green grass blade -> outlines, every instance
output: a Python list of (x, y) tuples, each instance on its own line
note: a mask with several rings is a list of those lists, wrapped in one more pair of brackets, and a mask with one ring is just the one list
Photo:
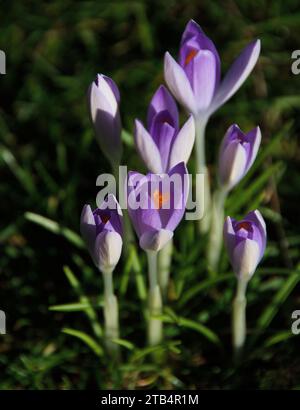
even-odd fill
[(38, 214), (30, 212), (25, 212), (25, 218), (30, 221), (39, 225), (46, 229), (55, 234), (61, 235), (74, 245), (79, 248), (84, 248), (84, 243), (80, 236), (75, 232), (69, 229), (58, 224), (57, 222)]
[(62, 331), (64, 333), (72, 336), (76, 338), (77, 338), (83, 342), (99, 357), (103, 356), (104, 352), (101, 346), (90, 336), (85, 333), (84, 332), (69, 328), (63, 328)]

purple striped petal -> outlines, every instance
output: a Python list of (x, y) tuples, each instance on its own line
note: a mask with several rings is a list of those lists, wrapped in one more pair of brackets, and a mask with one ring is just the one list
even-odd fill
[(220, 65), (221, 67), (220, 58), (218, 52), (214, 44), (210, 38), (206, 36), (202, 29), (194, 20), (190, 20), (186, 27), (181, 40), (179, 56), (179, 62), (182, 67), (187, 66), (187, 59), (192, 58), (190, 53), (194, 50), (198, 51), (201, 50), (208, 50), (212, 52), (215, 58), (216, 65), (215, 76), (215, 83), (218, 84), (220, 80)]
[(138, 119), (135, 122), (135, 130), (134, 135), (136, 147), (139, 153), (145, 164), (149, 170), (155, 173), (162, 173), (163, 169), (160, 152), (158, 147), (152, 137), (144, 127), (142, 123)]
[(193, 89), (198, 110), (201, 111), (205, 110), (210, 104), (213, 98), (215, 92), (216, 86), (216, 60), (214, 55), (211, 51), (205, 50), (200, 50), (190, 63), (189, 63), (192, 67), (192, 89)]
[(212, 105), (210, 109), (210, 114), (214, 112), (232, 96), (240, 87), (247, 78), (253, 69), (258, 59), (260, 52), (260, 40), (256, 40), (245, 47), (241, 53), (234, 62), (228, 71), (220, 85), (217, 91), (213, 100)]
[(165, 55), (164, 66), (164, 74), (165, 80), (170, 90), (179, 103), (183, 105), (187, 111), (192, 113), (196, 113), (197, 108), (193, 92), (191, 86), (187, 77), (182, 67), (175, 61), (171, 55), (167, 52)]
[(191, 154), (194, 145), (195, 137), (195, 123), (192, 115), (189, 118), (182, 127), (175, 138), (171, 149), (170, 158), (168, 168), (169, 169), (173, 168), (176, 165), (181, 162), (187, 163)]
[(175, 128), (175, 131), (177, 131), (179, 127), (179, 116), (178, 109), (176, 103), (174, 99), (170, 93), (164, 85), (161, 85), (157, 90), (152, 98), (148, 109), (147, 122), (147, 128), (151, 131), (153, 120), (156, 115), (164, 111), (169, 113), (171, 120), (167, 121)]

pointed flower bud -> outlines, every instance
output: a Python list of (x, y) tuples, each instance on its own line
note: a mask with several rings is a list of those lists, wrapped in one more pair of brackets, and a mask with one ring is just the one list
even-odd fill
[(122, 153), (121, 136), (121, 123), (119, 110), (120, 96), (118, 88), (112, 79), (102, 74), (98, 74), (95, 80), (90, 86), (88, 92), (88, 105), (92, 122), (94, 126), (96, 137), (101, 149), (112, 165), (119, 165)]
[(90, 254), (95, 264), (102, 272), (113, 271), (120, 258), (122, 247), (122, 235), (123, 231), (122, 212), (118, 203), (114, 195), (108, 195), (107, 199), (103, 202), (101, 206), (93, 211), (89, 205), (85, 205), (82, 211), (80, 225), (81, 234), (86, 244)]
[(235, 273), (239, 279), (249, 280), (251, 278), (264, 254), (266, 246), (266, 238), (267, 238), (265, 222), (260, 212), (258, 210), (248, 213), (244, 219), (239, 222), (228, 216), (225, 221), (224, 226), (224, 240), (232, 267)]
[(240, 129), (235, 123), (234, 125), (230, 126), (225, 135), (222, 142), (219, 155), (219, 177), (220, 181), (225, 188), (229, 190), (233, 188), (245, 175), (248, 171), (253, 163), (257, 155), (261, 140), (261, 134), (260, 129), (258, 126), (245, 134)]
[(154, 173), (165, 173), (180, 162), (187, 162), (189, 158), (194, 144), (195, 136), (195, 125), (192, 115), (179, 130), (179, 115), (176, 103), (167, 89), (162, 84), (154, 95), (149, 106), (148, 113), (147, 130), (138, 119), (135, 123), (135, 141), (138, 152), (149, 170)]

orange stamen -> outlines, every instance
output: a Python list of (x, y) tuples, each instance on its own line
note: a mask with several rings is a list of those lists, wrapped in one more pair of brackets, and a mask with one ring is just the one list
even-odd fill
[(170, 196), (169, 195), (168, 193), (164, 194), (163, 194), (158, 190), (156, 190), (153, 194), (153, 198), (156, 209), (161, 209), (164, 203), (168, 201)]
[(100, 216), (102, 223), (106, 224), (110, 219), (110, 215), (102, 215)]
[(184, 65), (187, 66), (185, 65), (189, 64), (192, 59), (197, 55), (198, 51), (199, 50), (193, 49), (188, 53), (188, 54), (186, 58), (185, 59)]
[(251, 224), (248, 222), (244, 221), (244, 222), (237, 223), (239, 224), (237, 225), (238, 229), (244, 229), (248, 231), (251, 230)]

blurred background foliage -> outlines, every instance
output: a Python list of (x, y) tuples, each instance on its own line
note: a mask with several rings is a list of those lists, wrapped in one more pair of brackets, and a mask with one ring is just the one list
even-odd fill
[[(47, 2), (31, 1), (2, 1), (0, 48), (7, 53), (7, 74), (0, 77), (1, 96), (0, 107), (0, 221), (0, 276), (1, 308), (7, 314), (7, 335), (0, 335), (0, 387), (13, 389), (30, 388), (106, 388), (113, 387), (136, 388), (300, 388), (299, 337), (291, 335), (291, 312), (299, 308), (300, 182), (299, 172), (300, 150), (299, 143), (300, 77), (291, 73), (291, 52), (300, 48), (300, 9), (298, 0), (214, 1), (209, 0), (119, 1), (84, 1), (57, 0)], [(254, 168), (228, 199), (226, 212), (237, 218), (258, 206), (268, 224), (269, 239), (266, 257), (249, 286), (248, 299), (249, 342), (246, 359), (239, 370), (232, 366), (230, 355), (230, 312), (235, 283), (225, 255), (217, 278), (209, 279), (205, 265), (204, 252), (205, 238), (197, 240), (194, 223), (183, 222), (177, 232), (168, 305), (164, 317), (166, 323), (165, 366), (156, 367), (144, 345), (145, 325), (140, 307), (146, 271), (144, 256), (140, 254), (141, 270), (139, 276), (133, 273), (130, 260), (120, 263), (115, 273), (116, 290), (120, 297), (123, 364), (113, 369), (101, 349), (101, 344), (71, 330), (60, 331), (66, 327), (92, 334), (86, 316), (87, 294), (101, 322), (101, 276), (92, 265), (79, 237), (79, 218), (83, 204), (89, 202), (94, 205), (97, 189), (95, 182), (98, 174), (109, 171), (109, 165), (97, 147), (86, 109), (86, 89), (98, 71), (115, 78), (121, 92), (125, 151), (123, 161), (130, 169), (145, 170), (136, 154), (131, 136), (134, 117), (144, 120), (150, 98), (163, 79), (162, 70), (163, 56), (166, 49), (176, 56), (182, 31), (190, 18), (195, 19), (215, 43), (220, 53), (223, 73), (245, 44), (255, 38), (262, 39), (262, 53), (254, 72), (236, 95), (211, 118), (207, 132), (207, 152), (212, 180), (215, 176), (215, 161), (220, 141), (229, 125), (235, 122), (245, 131), (260, 124), (263, 137), (262, 147)], [(73, 274), (80, 281), (82, 290), (75, 285)], [(68, 307), (48, 307), (67, 303)]]

